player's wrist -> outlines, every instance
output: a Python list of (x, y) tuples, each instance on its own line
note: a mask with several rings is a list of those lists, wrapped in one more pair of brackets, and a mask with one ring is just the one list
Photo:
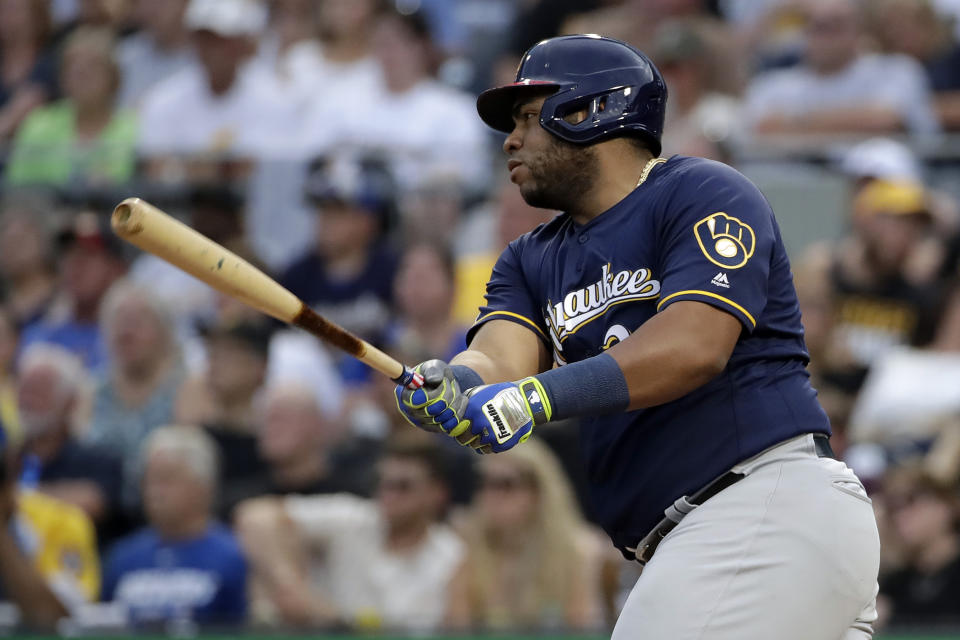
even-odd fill
[(534, 377), (538, 381), (543, 392), (543, 398), (550, 408), (550, 420), (558, 420), (587, 416), (607, 415), (625, 411), (630, 403), (629, 390), (623, 373), (618, 363), (607, 352), (596, 356), (549, 370)]
[(535, 377), (529, 377), (520, 380), (515, 383), (535, 426), (549, 422), (552, 418), (552, 407), (547, 392), (540, 381)]
[(472, 388), (484, 385), (485, 384), (481, 376), (474, 370), (467, 366), (458, 364), (450, 366), (454, 378), (457, 382), (461, 391), (466, 391)]

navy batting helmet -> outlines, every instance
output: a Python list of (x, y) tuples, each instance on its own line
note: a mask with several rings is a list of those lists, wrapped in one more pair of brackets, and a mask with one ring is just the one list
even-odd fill
[[(482, 120), (493, 128), (508, 133), (513, 130), (512, 108), (522, 93), (554, 88), (556, 92), (546, 99), (541, 110), (540, 122), (543, 127), (563, 140), (579, 144), (588, 144), (619, 136), (637, 136), (647, 141), (655, 154), (659, 155), (667, 95), (666, 85), (659, 71), (643, 53), (624, 42), (595, 35), (570, 35), (543, 40), (524, 53), (514, 83), (485, 91), (478, 97), (477, 108)], [(563, 117), (584, 109), (588, 110), (586, 118), (578, 123), (567, 122)]]

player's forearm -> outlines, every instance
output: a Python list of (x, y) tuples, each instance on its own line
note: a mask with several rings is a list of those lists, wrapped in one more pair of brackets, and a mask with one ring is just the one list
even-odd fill
[(497, 369), (493, 360), (491, 357), (479, 351), (469, 349), (456, 355), (450, 362), (451, 365), (465, 367), (471, 370), (484, 382), (492, 383), (505, 380), (498, 380)]
[(574, 417), (603, 415), (659, 405), (679, 398), (708, 382), (723, 370), (740, 334), (741, 324), (733, 316), (702, 303), (682, 301), (672, 305), (646, 322), (629, 337), (602, 354), (535, 376), (544, 388), (553, 420)]
[(510, 381), (534, 375), (551, 367), (550, 355), (544, 343), (528, 329), (515, 323), (503, 320), (491, 320), (480, 327), (470, 344), (470, 348), (451, 359), (451, 364), (469, 367), (487, 384)]

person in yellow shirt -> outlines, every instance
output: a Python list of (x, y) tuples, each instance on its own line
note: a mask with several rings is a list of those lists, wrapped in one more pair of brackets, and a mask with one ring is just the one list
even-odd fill
[(19, 489), (17, 497), (17, 511), (15, 523), (23, 552), (29, 555), (37, 568), (55, 592), (68, 607), (74, 604), (97, 601), (100, 589), (100, 569), (96, 546), (94, 529), (90, 520), (80, 508), (32, 489)]
[(0, 600), (9, 600), (19, 608), (24, 626), (37, 629), (54, 629), (58, 621), (68, 616), (71, 609), (85, 602), (96, 601), (100, 586), (100, 571), (93, 526), (88, 517), (78, 508), (28, 488), (18, 486), (20, 463), (17, 443), (10, 440), (0, 424), (0, 542)]

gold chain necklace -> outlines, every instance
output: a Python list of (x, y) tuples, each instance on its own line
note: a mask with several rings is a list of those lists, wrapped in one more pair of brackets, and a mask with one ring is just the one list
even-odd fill
[(653, 168), (659, 164), (665, 163), (667, 160), (666, 158), (656, 157), (647, 162), (642, 171), (636, 186), (638, 187), (645, 182)]

